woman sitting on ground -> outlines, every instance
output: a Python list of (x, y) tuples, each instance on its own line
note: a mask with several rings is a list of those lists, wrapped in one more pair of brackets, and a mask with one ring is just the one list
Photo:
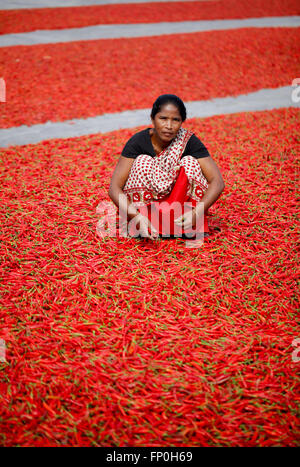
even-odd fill
[[(128, 140), (122, 152), (112, 176), (108, 195), (120, 211), (127, 214), (127, 219), (135, 219), (142, 237), (154, 239), (157, 235), (147, 216), (141, 214), (137, 208), (138, 203), (148, 203), (152, 201), (162, 199), (171, 192), (179, 172), (180, 167), (184, 167), (184, 171), (188, 178), (188, 183), (187, 197), (198, 202), (193, 209), (181, 216), (180, 223), (184, 229), (192, 228), (201, 212), (206, 214), (208, 210), (219, 197), (224, 188), (224, 183), (218, 167), (199, 138), (190, 131), (182, 128), (182, 124), (186, 119), (186, 107), (180, 98), (171, 94), (166, 94), (158, 97), (153, 105), (151, 116), (153, 128), (148, 128), (137, 133)], [(200, 202), (204, 203), (200, 209)]]

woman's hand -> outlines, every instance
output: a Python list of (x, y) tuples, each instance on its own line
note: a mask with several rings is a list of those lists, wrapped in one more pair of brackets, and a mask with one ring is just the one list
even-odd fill
[(143, 237), (148, 238), (152, 240), (155, 240), (158, 236), (158, 232), (154, 228), (147, 217), (142, 215), (143, 214), (139, 214), (133, 218), (136, 223), (137, 228), (142, 238)]
[(198, 220), (199, 222), (200, 215), (194, 207), (193, 209), (187, 212), (175, 219), (174, 223), (179, 226), (184, 230), (190, 229), (196, 226), (196, 221)]

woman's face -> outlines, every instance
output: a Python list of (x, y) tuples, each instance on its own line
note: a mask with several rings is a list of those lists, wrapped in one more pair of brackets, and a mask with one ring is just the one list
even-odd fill
[(152, 120), (157, 136), (164, 142), (170, 142), (174, 138), (175, 138), (180, 128), (182, 123), (182, 119), (180, 113), (178, 109), (175, 105), (171, 103), (166, 103), (161, 109), (155, 116)]

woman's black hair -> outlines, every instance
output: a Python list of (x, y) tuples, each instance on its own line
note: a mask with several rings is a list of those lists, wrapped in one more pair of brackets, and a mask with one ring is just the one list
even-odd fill
[(183, 122), (184, 121), (186, 120), (186, 108), (183, 102), (178, 96), (171, 94), (163, 94), (165, 95), (160, 95), (156, 100), (153, 105), (151, 113), (151, 117), (153, 120), (155, 116), (159, 111), (160, 113), (161, 109), (165, 104), (170, 103), (177, 107), (181, 116)]

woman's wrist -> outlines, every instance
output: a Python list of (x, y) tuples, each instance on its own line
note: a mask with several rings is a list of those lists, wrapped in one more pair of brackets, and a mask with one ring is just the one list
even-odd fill
[(134, 217), (135, 221), (138, 222), (144, 217), (141, 213), (138, 212)]
[(204, 212), (203, 204), (202, 202), (198, 202), (198, 203), (193, 209), (194, 212), (197, 217), (203, 214)]
[(140, 213), (135, 207), (133, 204), (129, 204), (127, 208), (127, 214), (130, 219), (132, 219), (139, 215)]

